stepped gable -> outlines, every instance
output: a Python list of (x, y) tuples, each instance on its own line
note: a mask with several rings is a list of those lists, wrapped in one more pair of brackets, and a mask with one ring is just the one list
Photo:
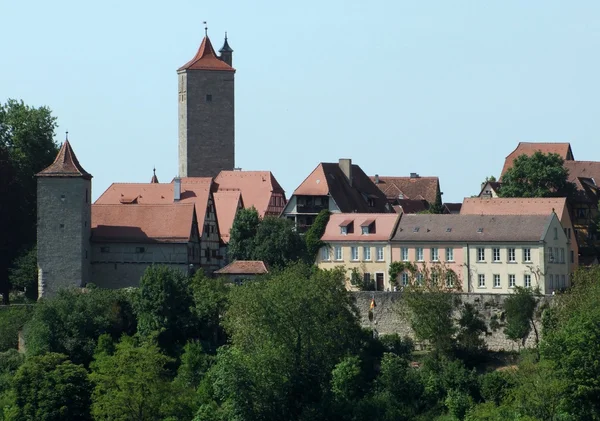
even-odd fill
[[(223, 170), (214, 178), (215, 192), (240, 191), (244, 208), (254, 207), (257, 211), (260, 217), (267, 215), (279, 215), (283, 209), (286, 203), (285, 192), (270, 171), (255, 171)], [(282, 196), (281, 203), (272, 203), (271, 199), (274, 194)]]
[(218, 191), (213, 194), (216, 215), (219, 226), (220, 239), (224, 244), (228, 244), (230, 237), (230, 231), (239, 207), (243, 207), (243, 203), (241, 193), (240, 191), (228, 191), (218, 192)]
[(531, 156), (536, 152), (541, 152), (544, 154), (554, 153), (559, 155), (566, 161), (572, 161), (574, 159), (570, 143), (546, 143), (524, 142), (519, 142), (518, 147), (506, 157), (501, 176), (510, 168), (512, 167), (514, 161), (518, 156), (523, 155)]
[[(361, 167), (355, 164), (351, 164), (352, 172), (352, 182), (350, 182), (338, 163), (320, 163), (302, 183), (296, 189), (293, 194), (297, 196), (325, 196), (330, 195), (337, 205), (341, 212), (346, 213), (354, 212), (371, 213), (375, 212), (383, 213), (387, 213), (387, 200), (385, 196), (364, 172)], [(368, 199), (373, 199), (374, 206), (369, 206)]]
[(93, 176), (83, 169), (74, 153), (68, 140), (65, 140), (61, 147), (57, 156), (52, 164), (37, 174), (38, 177), (81, 177), (89, 180)]
[(195, 56), (187, 63), (178, 69), (178, 71), (191, 70), (205, 70), (220, 71), (235, 72), (235, 69), (226, 63), (217, 56), (210, 40), (208, 36), (205, 36)]
[(92, 209), (92, 241), (97, 242), (122, 242), (145, 243), (186, 243), (191, 240), (194, 217), (194, 203), (173, 203), (171, 204), (126, 206), (119, 204), (93, 204)]
[(422, 200), (426, 200), (430, 205), (435, 203), (437, 198), (437, 192), (439, 188), (439, 177), (421, 177), (423, 176), (409, 177), (379, 176), (372, 176), (371, 179), (375, 184), (386, 196), (390, 201), (399, 199)]
[[(114, 183), (98, 198), (94, 204), (119, 204), (124, 206), (131, 205), (145, 205), (174, 204), (174, 182), (169, 183)], [(203, 232), (205, 216), (212, 185), (212, 178), (208, 177), (189, 177), (187, 178), (181, 178), (181, 189), (180, 200), (176, 203), (191, 203), (196, 205), (196, 212), (199, 223), (200, 236)]]

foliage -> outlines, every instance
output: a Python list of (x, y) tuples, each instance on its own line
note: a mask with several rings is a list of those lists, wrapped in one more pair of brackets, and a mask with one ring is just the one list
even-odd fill
[(454, 418), (463, 421), (467, 412), (473, 405), (473, 400), (469, 394), (455, 389), (450, 389), (448, 392), (444, 402), (449, 412)]
[(325, 232), (327, 224), (330, 218), (331, 212), (326, 209), (322, 209), (316, 217), (313, 223), (304, 235), (304, 239), (306, 244), (306, 252), (308, 263), (313, 263), (317, 256), (320, 249), (325, 245), (321, 240), (321, 238)]
[(496, 405), (500, 405), (503, 400), (507, 397), (514, 384), (511, 374), (501, 371), (493, 371), (482, 376), (481, 381), (481, 393), (483, 398), (488, 402), (492, 402)]
[(198, 337), (207, 349), (212, 353), (216, 353), (216, 348), (226, 342), (226, 335), (219, 322), (223, 318), (228, 306), (228, 296), (230, 288), (224, 279), (216, 278), (208, 278), (202, 271), (198, 271), (194, 276), (191, 283), (194, 304), (193, 313), (196, 319), (196, 326)]
[(335, 398), (345, 403), (351, 402), (360, 396), (361, 394), (364, 383), (364, 379), (362, 377), (361, 362), (359, 358), (355, 356), (349, 356), (344, 359), (335, 366), (332, 372), (331, 389)]
[(88, 365), (92, 358), (98, 337), (104, 333), (110, 334), (113, 338), (117, 338), (124, 333), (135, 333), (136, 323), (127, 292), (123, 290), (111, 290), (93, 289), (86, 293), (82, 293), (77, 290), (61, 290), (56, 297), (41, 300), (35, 305), (32, 316), (25, 326), (24, 331), (28, 355), (41, 355), (47, 352), (53, 352), (65, 354), (73, 363)]
[(158, 346), (148, 343), (139, 343), (133, 338), (125, 336), (116, 346), (114, 354), (109, 354), (100, 351), (95, 355), (90, 378), (94, 385), (93, 395), (92, 413), (95, 419), (118, 420), (161, 421), (170, 416), (179, 415), (183, 419), (191, 419), (193, 410), (184, 404), (174, 408), (172, 404), (179, 401), (180, 395), (176, 393), (172, 386), (165, 366), (172, 360), (168, 357), (162, 354)]
[(474, 355), (479, 354), (485, 349), (485, 342), (481, 335), (487, 331), (487, 327), (484, 320), (480, 316), (475, 306), (469, 303), (464, 303), (458, 322), (459, 327), (456, 339), (458, 349), (466, 354), (466, 356), (472, 358)]
[(252, 260), (259, 260), (265, 262), (268, 266), (282, 268), (287, 265), (305, 258), (306, 252), (305, 243), (299, 233), (295, 230), (294, 224), (290, 219), (267, 216), (260, 223), (252, 244), (253, 248), (251, 254)]
[(388, 273), (390, 281), (395, 285), (398, 286), (398, 278), (401, 273), (407, 271), (408, 271), (413, 279), (418, 269), (414, 263), (408, 262), (403, 262), (395, 261), (390, 263)]
[(18, 345), (18, 334), (28, 320), (31, 316), (31, 308), (28, 306), (14, 306), (0, 309), (0, 353), (12, 349), (17, 349)]
[(138, 319), (138, 333), (146, 338), (156, 335), (158, 342), (162, 349), (171, 353), (184, 344), (191, 335), (191, 331), (195, 328), (195, 319), (193, 314), (194, 302), (191, 288), (187, 277), (179, 270), (163, 266), (152, 266), (147, 268), (140, 281), (140, 286), (134, 296), (133, 307)]
[(502, 187), (498, 194), (502, 197), (572, 197), (576, 189), (575, 185), (568, 181), (568, 170), (563, 166), (564, 162), (563, 158), (556, 154), (544, 154), (538, 151), (531, 156), (521, 155), (515, 159), (512, 166), (502, 175)]
[(240, 209), (235, 216), (230, 232), (230, 240), (228, 246), (228, 253), (231, 260), (252, 260), (252, 255), (254, 248), (254, 241), (261, 221), (257, 211), (254, 207), (244, 209)]
[(176, 381), (185, 387), (195, 389), (199, 386), (206, 373), (212, 365), (215, 357), (206, 353), (201, 343), (197, 341), (187, 342), (184, 348), (184, 351), (181, 357), (181, 363), (178, 370)]
[(0, 104), (0, 203), (11, 206), (0, 206), (0, 240), (0, 291), (7, 305), (9, 286), (8, 281), (8, 270), (17, 256), (34, 245), (36, 236), (36, 201), (37, 187), (34, 175), (52, 163), (58, 151), (57, 147), (53, 140), (54, 131), (57, 126), (56, 119), (47, 107), (37, 108), (25, 105), (22, 101), (10, 99), (4, 104)]
[(82, 366), (73, 364), (64, 354), (49, 353), (42, 356), (32, 357), (26, 360), (18, 369), (13, 379), (13, 386), (15, 394), (15, 405), (17, 409), (15, 421), (32, 421), (36, 420), (49, 421), (79, 421), (91, 419), (89, 414), (91, 387), (86, 371)]
[(533, 327), (536, 338), (536, 344), (538, 341), (538, 335), (534, 320), (534, 315), (537, 304), (536, 294), (532, 289), (516, 286), (513, 294), (506, 299), (504, 304), (506, 317), (506, 324), (504, 332), (508, 338), (517, 341), (522, 341), (523, 345), (527, 336)]
[(12, 287), (25, 291), (25, 295), (29, 300), (36, 301), (38, 297), (38, 278), (37, 255), (37, 247), (34, 246), (16, 259), (12, 267), (9, 271), (9, 281)]
[(442, 194), (438, 188), (437, 190), (435, 202), (429, 207), (428, 212), (428, 213), (435, 214), (442, 214), (443, 212)]

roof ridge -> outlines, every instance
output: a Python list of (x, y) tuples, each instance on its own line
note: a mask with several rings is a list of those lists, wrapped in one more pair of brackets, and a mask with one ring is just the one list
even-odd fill
[(88, 180), (92, 178), (91, 174), (84, 170), (77, 158), (67, 138), (62, 145), (53, 163), (35, 175), (41, 177), (45, 176), (66, 177), (81, 177)]

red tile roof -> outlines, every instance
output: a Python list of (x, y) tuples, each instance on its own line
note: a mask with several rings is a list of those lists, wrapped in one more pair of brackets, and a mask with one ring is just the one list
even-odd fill
[(560, 220), (563, 221), (563, 214), (568, 213), (567, 208), (567, 198), (478, 198), (465, 198), (459, 213), (465, 215), (548, 215), (554, 210)]
[(571, 143), (541, 143), (519, 142), (519, 143), (515, 150), (506, 157), (501, 176), (512, 166), (515, 159), (519, 156), (524, 154), (530, 156), (539, 151), (545, 154), (554, 153), (559, 155), (566, 161), (572, 160), (574, 159), (570, 144)]
[(159, 242), (176, 243), (187, 243), (191, 236), (194, 218), (194, 203), (178, 203), (176, 204), (150, 205), (134, 205), (130, 206), (118, 204), (110, 204), (106, 205), (98, 204), (92, 205), (92, 237), (94, 242), (128, 242), (151, 243)]
[(237, 260), (214, 272), (216, 274), (227, 274), (250, 275), (257, 275), (264, 274), (268, 273), (268, 269), (263, 261), (245, 261)]
[(390, 201), (398, 199), (425, 200), (431, 205), (435, 203), (439, 186), (439, 177), (403, 177), (381, 176), (374, 176), (370, 178), (374, 183), (378, 178), (379, 182), (375, 184), (386, 196)]
[[(114, 183), (96, 200), (95, 204), (119, 204), (122, 206), (132, 206), (136, 204), (150, 204), (154, 205), (161, 204), (174, 204), (174, 182), (169, 183)], [(203, 232), (206, 210), (211, 192), (212, 183), (212, 179), (208, 177), (199, 177), (195, 178), (181, 178), (181, 193), (179, 203), (192, 203), (196, 205), (197, 219), (198, 217), (200, 234)]]
[(393, 207), (395, 208), (397, 213), (413, 214), (423, 212), (429, 209), (429, 206), (426, 200), (422, 199), (415, 200), (407, 199), (398, 199), (395, 201), (397, 205)]
[(178, 69), (178, 71), (189, 70), (210, 70), (234, 72), (236, 70), (223, 61), (216, 55), (211, 42), (207, 35), (205, 36), (195, 56), (187, 63)]
[[(396, 222), (401, 215), (390, 213), (335, 213), (331, 215), (324, 234), (320, 240), (328, 242), (333, 241), (387, 241), (393, 233)], [(362, 234), (361, 226), (368, 220), (374, 220), (374, 225), (371, 229), (369, 234)], [(342, 235), (340, 227), (345, 226), (353, 222), (354, 230)]]
[(68, 140), (66, 140), (62, 145), (56, 158), (52, 164), (37, 174), (37, 176), (52, 177), (81, 177), (88, 180), (92, 178), (91, 174), (84, 170), (72, 149)]
[(242, 202), (241, 192), (237, 191), (226, 191), (222, 192), (216, 192), (213, 194), (215, 205), (215, 210), (219, 228), (220, 238), (223, 243), (228, 244), (230, 236), (230, 231), (232, 226), (238, 209), (243, 206), (243, 200)]
[[(279, 215), (283, 209), (286, 203), (285, 192), (270, 171), (221, 171), (214, 180), (215, 185), (214, 187), (217, 192), (237, 191), (241, 192), (243, 204), (245, 208), (255, 207), (261, 217), (268, 215)], [(281, 197), (281, 204), (275, 206), (270, 202), (273, 196)]]
[[(330, 195), (342, 213), (343, 212), (384, 213), (387, 209), (387, 200), (383, 194), (368, 177), (359, 166), (355, 164), (351, 164), (352, 172), (352, 185), (340, 167), (338, 163), (320, 163), (293, 193), (297, 196), (326, 196)], [(374, 206), (369, 206), (368, 199), (372, 199)]]

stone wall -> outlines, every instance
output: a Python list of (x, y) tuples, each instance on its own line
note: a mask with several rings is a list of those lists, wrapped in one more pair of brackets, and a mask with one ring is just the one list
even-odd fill
[[(414, 334), (408, 323), (401, 314), (402, 298), (403, 292), (353, 292), (360, 313), (361, 323), (364, 327), (374, 329), (380, 335), (397, 333), (401, 336), (408, 336), (414, 338)], [(494, 330), (489, 325), (494, 319), (501, 323), (504, 318), (504, 302), (510, 294), (455, 294), (464, 303), (470, 303), (474, 305), (488, 326), (488, 333), (484, 336), (488, 349), (495, 351), (510, 351), (523, 349), (522, 343), (510, 340), (503, 334), (503, 326)], [(525, 342), (525, 347), (532, 347), (535, 343), (535, 334), (532, 329)], [(372, 322), (369, 318), (369, 309), (372, 297), (375, 301)], [(544, 296), (540, 301), (538, 308), (545, 303), (551, 303), (552, 296)], [(541, 333), (541, 321), (536, 319), (536, 327)], [(420, 347), (424, 344), (416, 344)]]

